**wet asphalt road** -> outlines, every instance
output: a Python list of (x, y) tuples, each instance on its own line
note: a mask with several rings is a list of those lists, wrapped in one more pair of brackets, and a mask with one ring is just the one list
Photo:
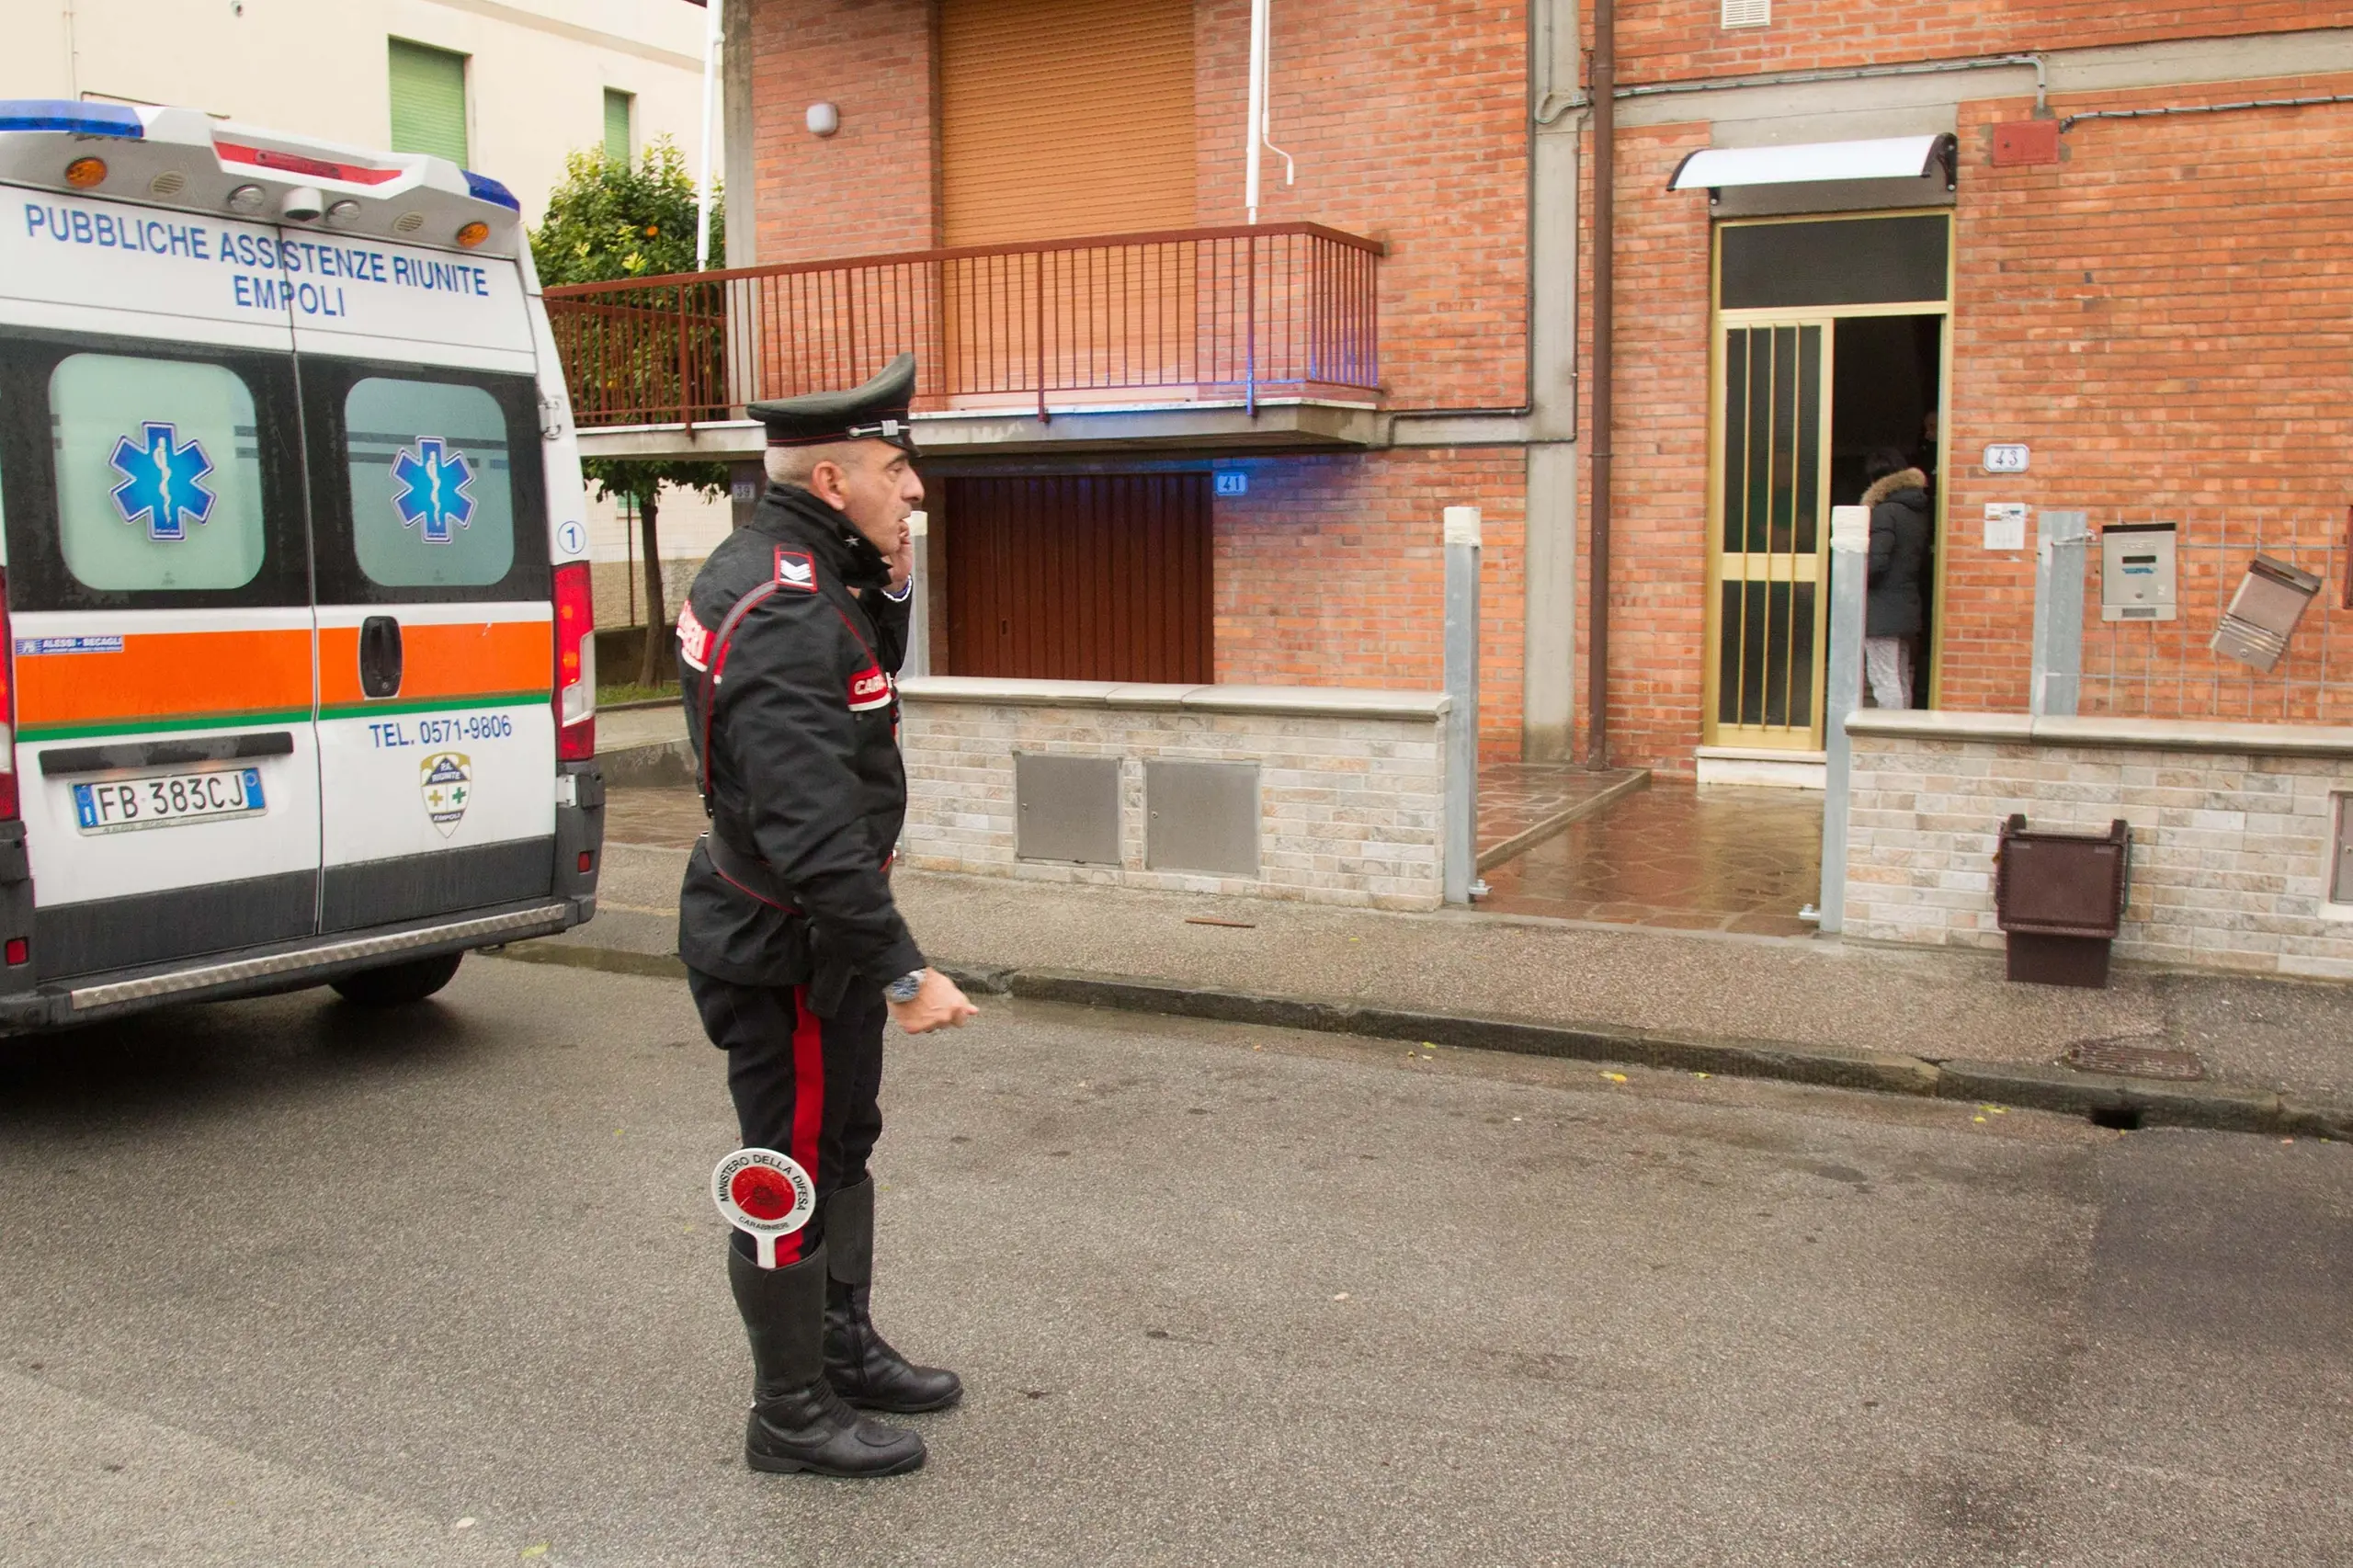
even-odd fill
[(1496, 1057), (997, 1002), (961, 1036), (892, 1044), (876, 1313), (904, 1348), (961, 1367), (973, 1391), (964, 1409), (921, 1420), (934, 1456), (920, 1476), (867, 1485), (749, 1474), (737, 1453), (746, 1362), (724, 1286), (707, 1172), (733, 1140), (716, 1060), (676, 983), (474, 958), (442, 999), (399, 1018), (360, 1014), (320, 993), (186, 1010), (9, 1048), (0, 1061), (0, 1564), (197, 1563), (1003, 1564), (2313, 1564), (2353, 1561), (2353, 1149), (2222, 1134), (2112, 1132), (2029, 1113)]

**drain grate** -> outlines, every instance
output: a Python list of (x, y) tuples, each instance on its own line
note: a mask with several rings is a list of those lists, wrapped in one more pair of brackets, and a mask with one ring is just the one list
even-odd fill
[(2115, 1040), (2087, 1040), (2070, 1047), (2063, 1059), (2067, 1066), (2082, 1071), (2174, 1081), (2197, 1081), (2206, 1076), (2205, 1065), (2195, 1051), (2139, 1045)]

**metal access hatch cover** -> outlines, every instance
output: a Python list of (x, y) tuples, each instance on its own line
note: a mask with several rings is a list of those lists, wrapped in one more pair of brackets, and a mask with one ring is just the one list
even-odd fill
[(2065, 1065), (2083, 1071), (2175, 1081), (2195, 1081), (2206, 1077), (2204, 1063), (2195, 1051), (2155, 1047), (2112, 1040), (2084, 1040), (2069, 1048), (2064, 1056)]

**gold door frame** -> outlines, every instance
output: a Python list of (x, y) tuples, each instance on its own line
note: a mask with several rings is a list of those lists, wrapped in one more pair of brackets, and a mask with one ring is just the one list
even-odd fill
[[(1926, 706), (1939, 703), (1951, 554), (1949, 507), (1952, 411), (1953, 287), (1958, 256), (1949, 207), (1719, 221), (1711, 227), (1709, 453), (1706, 515), (1706, 633), (1703, 645), (1702, 744), (1819, 752), (1823, 744), (1822, 694), (1826, 664), (1827, 616), (1828, 477), (1835, 372), (1835, 322), (1849, 317), (1942, 316), (1938, 381), (1938, 472), (1932, 523), (1936, 559), (1933, 628), (1927, 656)], [(1813, 577), (1816, 586), (1809, 727), (1802, 736), (1791, 726), (1726, 725), (1719, 722), (1724, 574), (1725, 373), (1727, 335), (1731, 329), (1800, 325), (1822, 327), (1823, 415), (1819, 461), (1822, 483)], [(1923, 216), (1942, 216), (1948, 222), (1945, 298), (1940, 301), (1727, 310), (1722, 307), (1722, 232), (1728, 228), (1780, 223), (1878, 220)]]
[[(1711, 483), (1708, 511), (1710, 559), (1705, 710), (1708, 744), (1767, 749), (1819, 750), (1824, 651), (1824, 583), (1829, 516), (1830, 396), (1835, 376), (1833, 320), (1812, 312), (1755, 312), (1754, 319), (1718, 324), (1711, 342)], [(1731, 365), (1736, 335), (1741, 364), (1741, 474), (1732, 474)], [(1723, 715), (1726, 639), (1735, 634), (1745, 645), (1731, 700), (1735, 717)], [(1729, 541), (1726, 499), (1735, 478), (1743, 481), (1740, 549)], [(1728, 588), (1742, 584), (1735, 617)]]

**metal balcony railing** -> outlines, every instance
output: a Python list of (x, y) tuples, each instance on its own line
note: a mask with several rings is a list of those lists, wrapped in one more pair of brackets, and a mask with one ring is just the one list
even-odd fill
[(1257, 401), (1268, 394), (1366, 400), (1378, 396), (1379, 243), (1310, 223), (1193, 230), (784, 264), (547, 289), (546, 304), (580, 427), (703, 424), (742, 417), (746, 403), (858, 384), (905, 349), (919, 354), (917, 409), (1001, 406), (1049, 415), (1049, 404)]

